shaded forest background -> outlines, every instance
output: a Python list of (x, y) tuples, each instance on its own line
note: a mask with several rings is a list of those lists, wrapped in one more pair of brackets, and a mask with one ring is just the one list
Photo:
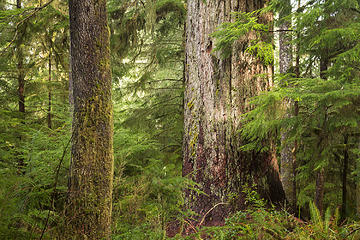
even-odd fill
[[(184, 66), (185, 54), (187, 4), (182, 0), (109, 1), (107, 7), (111, 38), (111, 61), (113, 84), (114, 122), (114, 176), (112, 226), (112, 239), (164, 239), (179, 232), (177, 239), (187, 238), (180, 233), (187, 232), (196, 238), (227, 239), (326, 239), (330, 236), (336, 239), (359, 239), (360, 189), (359, 169), (360, 137), (359, 129), (360, 73), (360, 9), (358, 0), (334, 0), (301, 2), (273, 1), (264, 9), (255, 12), (237, 13), (233, 22), (222, 24), (212, 36), (215, 50), (209, 49), (216, 58), (227, 59), (233, 52), (233, 43), (250, 32), (262, 38), (264, 33), (275, 36), (268, 41), (251, 41), (243, 50), (274, 70), (274, 83), (270, 90), (247, 102), (250, 111), (242, 116), (242, 128), (235, 134), (245, 142), (239, 150), (249, 153), (274, 150), (280, 166), (280, 174), (284, 174), (285, 164), (281, 159), (290, 155), (295, 163), (288, 166), (291, 173), (288, 182), (295, 190), (295, 195), (280, 207), (274, 207), (263, 194), (257, 192), (257, 185), (243, 186), (244, 209), (229, 216), (223, 226), (201, 227), (206, 214), (196, 215), (186, 207), (183, 192), (186, 188), (202, 193), (196, 182), (182, 176), (184, 127), (184, 109), (192, 108), (191, 103), (184, 100), (186, 66)], [(48, 2), (25, 0), (10, 1), (0, 0), (0, 222), (0, 239), (60, 239), (65, 228), (64, 213), (66, 209), (70, 160), (71, 124), (71, 105), (69, 101), (69, 19), (67, 2), (55, 0)], [(289, 59), (287, 68), (282, 68), (281, 39), (287, 39)], [(274, 22), (268, 23), (259, 22), (262, 14), (274, 13)], [(206, 6), (207, 1), (198, 1)]]

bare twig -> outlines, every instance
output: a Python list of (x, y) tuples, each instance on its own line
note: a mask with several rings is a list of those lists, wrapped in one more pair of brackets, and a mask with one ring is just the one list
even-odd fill
[(270, 30), (267, 32), (292, 32), (295, 30), (289, 29), (280, 29), (276, 30)]
[(203, 223), (207, 215), (218, 206), (220, 205), (224, 205), (229, 204), (225, 202), (221, 202), (214, 205), (214, 206), (207, 211), (198, 225), (199, 226), (201, 226)]
[(346, 239), (351, 235), (357, 231), (360, 230), (360, 227), (353, 229), (351, 232), (346, 235), (344, 239)]
[(192, 228), (194, 232), (197, 232), (196, 228), (194, 226), (191, 222), (186, 220), (186, 219), (183, 220)]

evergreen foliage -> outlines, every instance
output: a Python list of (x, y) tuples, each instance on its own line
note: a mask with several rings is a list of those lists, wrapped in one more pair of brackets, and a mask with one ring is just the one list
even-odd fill
[(223, 58), (226, 58), (230, 56), (232, 49), (232, 44), (242, 38), (246, 35), (251, 31), (257, 35), (256, 40), (252, 40), (249, 45), (246, 49), (246, 51), (262, 60), (266, 65), (272, 64), (274, 56), (272, 43), (271, 40), (267, 39), (267, 32), (271, 31), (271, 26), (263, 24), (259, 21), (259, 17), (266, 12), (263, 9), (252, 12), (237, 12), (233, 13), (235, 19), (234, 22), (226, 22), (220, 25), (217, 30), (211, 35), (216, 39), (216, 43), (214, 51), (220, 51)]
[[(301, 76), (297, 77), (293, 74), (278, 75), (276, 84), (272, 90), (254, 98), (252, 102), (253, 110), (244, 115), (244, 125), (241, 131), (241, 136), (249, 143), (241, 148), (245, 151), (250, 150), (266, 151), (269, 146), (263, 144), (265, 139), (270, 139), (278, 143), (278, 150), (280, 147), (280, 130), (282, 129), (289, 133), (288, 142), (297, 142), (299, 146), (296, 153), (298, 161), (299, 205), (304, 207), (312, 201), (315, 188), (315, 183), (308, 180), (315, 179), (314, 173), (322, 168), (326, 169), (327, 185), (326, 206), (334, 208), (340, 205), (339, 196), (341, 185), (340, 177), (343, 173), (338, 166), (344, 162), (344, 152), (356, 152), (358, 148), (359, 111), (358, 110), (360, 93), (359, 78), (359, 68), (358, 41), (359, 37), (358, 14), (353, 15), (358, 7), (358, 1), (332, 1), (312, 1), (307, 3), (291, 15), (295, 20), (294, 32), (298, 34), (292, 38), (299, 48)], [(234, 34), (232, 24), (213, 35), (220, 36), (218, 50), (224, 50), (224, 43), (231, 42), (226, 36)], [(288, 115), (288, 109), (283, 105), (284, 99), (290, 99), (297, 103), (298, 115)], [(263, 31), (259, 28), (252, 29), (247, 27), (257, 21), (249, 18), (237, 28), (245, 30), (241, 32), (242, 36), (249, 30)], [(351, 154), (351, 161), (350, 168), (346, 171), (355, 171), (357, 155)], [(355, 191), (353, 186), (358, 183), (354, 177), (347, 187)], [(273, 2), (272, 7), (281, 7), (280, 2)], [(349, 204), (348, 207), (355, 209), (354, 205)], [(237, 35), (232, 41), (241, 36)], [(350, 196), (353, 200), (355, 195)]]
[[(294, 48), (301, 62), (286, 74), (276, 75), (274, 88), (252, 99), (252, 110), (243, 116), (243, 127), (239, 133), (247, 143), (241, 150), (267, 151), (270, 147), (267, 142), (274, 142), (279, 153), (282, 147), (280, 131), (287, 130), (287, 142), (296, 142), (298, 206), (300, 220), (282, 210), (272, 208), (259, 198), (253, 187), (244, 188), (247, 202), (247, 209), (233, 214), (222, 227), (195, 227), (196, 233), (190, 237), (177, 235), (176, 239), (202, 239), (207, 236), (214, 239), (359, 239), (358, 206), (359, 166), (360, 47), (359, 0), (312, 0), (293, 10), (289, 16), (294, 24), (291, 30)], [(188, 211), (183, 207), (182, 189), (194, 184), (181, 177), (183, 125), (184, 55), (184, 24), (186, 5), (183, 0), (169, 0), (119, 1), (108, 0), (108, 7), (111, 41), (114, 100), (114, 150), (115, 164), (113, 206), (113, 239), (167, 239), (166, 232), (172, 222), (177, 224), (180, 230), (187, 225)], [(56, 0), (43, 7), (46, 2), (23, 0), (20, 10), (11, 2), (0, 0), (0, 239), (61, 239), (64, 224), (70, 156), (69, 145), (71, 128), (68, 92), (69, 56), (69, 27), (66, 3)], [(277, 29), (261, 23), (261, 14), (270, 11), (276, 13), (283, 10), (282, 1), (271, 1), (266, 9), (250, 13), (234, 13), (234, 21), (220, 26), (212, 36), (216, 39), (215, 51), (220, 51), (223, 59), (230, 57), (233, 50), (232, 44), (251, 32), (258, 37), (243, 49), (268, 65), (274, 64), (274, 43), (270, 36)], [(326, 177), (324, 206), (327, 210), (323, 216), (313, 204), (316, 188), (315, 173), (323, 167)], [(19, 98), (17, 77), (20, 72), (25, 73), (25, 115), (18, 111)], [(346, 157), (349, 162), (347, 172), (345, 216), (340, 216), (342, 177)], [(298, 114), (288, 115), (289, 111), (296, 112), (283, 104), (285, 98), (297, 103)], [(23, 67), (19, 68), (17, 51), (21, 48), (24, 61)], [(48, 128), (47, 116), (51, 113), (52, 128)], [(51, 77), (49, 82), (49, 59), (52, 64)], [(51, 111), (47, 110), (51, 91)], [(301, 74), (296, 75), (297, 66)]]

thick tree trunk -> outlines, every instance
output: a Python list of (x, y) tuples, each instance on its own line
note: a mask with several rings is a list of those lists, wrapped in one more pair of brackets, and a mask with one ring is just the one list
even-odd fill
[[(294, 143), (290, 143), (287, 141), (288, 135), (287, 131), (282, 131), (281, 136), (281, 143), (282, 147), (281, 154), (281, 180), (282, 184), (286, 197), (286, 198), (290, 205), (291, 212), (296, 213), (296, 178), (296, 170), (294, 171), (296, 163), (295, 155), (294, 150)], [(291, 14), (291, 4), (290, 0), (286, 0), (286, 3), (279, 13), (280, 24), (279, 43), (279, 60), (280, 74), (284, 74), (288, 73), (292, 66), (292, 62), (293, 58), (292, 54), (291, 33), (287, 31), (291, 28), (291, 20), (283, 20)], [(285, 99), (284, 102), (285, 106), (288, 110), (289, 117), (294, 114), (292, 110), (294, 107), (294, 102), (289, 99)]]
[(113, 155), (113, 134), (111, 88), (109, 37), (105, 0), (94, 1), (88, 0), (69, 0), (71, 48), (71, 66), (73, 86), (73, 95), (74, 105), (71, 162), (70, 182), (67, 213), (67, 235), (73, 239), (110, 239), (111, 229), (110, 230), (112, 203)]
[[(261, 91), (266, 90), (272, 85), (272, 67), (263, 65), (257, 58), (245, 52), (247, 43), (256, 37), (254, 33), (250, 33), (242, 40), (234, 44), (232, 57), (222, 60), (217, 53), (210, 52), (214, 46), (214, 40), (210, 36), (221, 23), (232, 20), (231, 11), (244, 11), (248, 12), (264, 7), (265, 1), (258, 1), (233, 0), (217, 1), (189, 0), (187, 5), (188, 11), (186, 35), (185, 94), (184, 124), (183, 167), (183, 174), (198, 183), (198, 189), (204, 193), (199, 193), (189, 189), (185, 191), (186, 206), (199, 215), (199, 220), (203, 218), (202, 224), (207, 225), (221, 224), (226, 216), (232, 211), (244, 207), (242, 187), (245, 183), (256, 183), (264, 197), (268, 196), (272, 202), (281, 202), (285, 199), (280, 180), (275, 154), (269, 153), (248, 153), (242, 152), (238, 149), (242, 144), (238, 132), (240, 126), (241, 114), (249, 110), (249, 99)], [(262, 16), (263, 23), (272, 19), (272, 15)], [(224, 204), (231, 199), (231, 204)], [(266, 186), (261, 184), (266, 181)]]

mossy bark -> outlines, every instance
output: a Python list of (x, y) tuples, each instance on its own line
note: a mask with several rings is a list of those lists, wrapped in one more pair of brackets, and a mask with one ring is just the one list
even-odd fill
[(109, 47), (109, 34), (105, 0), (69, 0), (71, 48), (71, 71), (73, 98), (74, 103), (71, 162), (68, 203), (66, 211), (66, 233), (68, 239), (110, 239), (111, 227), (113, 164), (113, 124), (111, 90), (110, 52)]
[[(355, 191), (356, 197), (356, 215), (360, 220), (360, 178), (359, 174), (357, 174), (356, 179), (356, 193)], [(358, 173), (360, 170), (360, 162), (358, 161), (356, 161), (355, 166)], [(358, 148), (360, 151), (360, 139), (358, 139)]]
[[(231, 58), (223, 59), (219, 57), (220, 53), (212, 53), (215, 41), (210, 35), (222, 22), (234, 20), (230, 12), (239, 11), (250, 12), (265, 6), (265, 1), (257, 0), (250, 1), (240, 0), (210, 1), (196, 0), (189, 0), (187, 5), (188, 13), (186, 28), (185, 97), (184, 111), (185, 117), (184, 123), (183, 168), (183, 175), (187, 176), (196, 182), (201, 193), (189, 189), (185, 190), (185, 198), (187, 207), (197, 213), (199, 221), (204, 216), (203, 225), (215, 225), (222, 224), (225, 218), (230, 212), (244, 207), (244, 200), (242, 192), (242, 185), (248, 183), (256, 183), (263, 196), (268, 196), (272, 202), (281, 202), (285, 199), (280, 180), (279, 171), (275, 154), (270, 152), (264, 153), (246, 153), (239, 150), (243, 143), (238, 132), (240, 125), (241, 115), (250, 109), (249, 100), (260, 92), (269, 89), (272, 84), (272, 66), (266, 66), (257, 58), (244, 51), (248, 43), (256, 38), (256, 34), (252, 32), (234, 44)], [(271, 14), (261, 16), (261, 22), (269, 22), (272, 18)], [(231, 204), (218, 204), (221, 203), (228, 203), (232, 199)]]
[(51, 52), (51, 49), (49, 52), (48, 69), (49, 67), (48, 85), (49, 83), (48, 90), (48, 102), (47, 119), (47, 124), (49, 129), (53, 128), (52, 127), (52, 111), (51, 113), (52, 107), (52, 92), (51, 85), (52, 77), (51, 79), (52, 71)]

